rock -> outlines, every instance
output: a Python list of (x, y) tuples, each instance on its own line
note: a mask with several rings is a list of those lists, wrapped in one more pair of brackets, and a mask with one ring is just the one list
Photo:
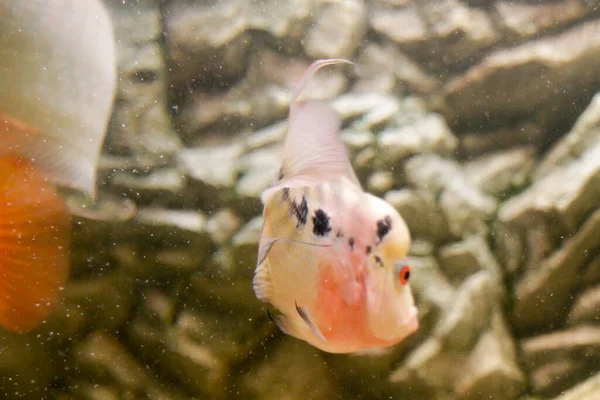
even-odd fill
[(451, 307), (455, 297), (455, 289), (443, 274), (440, 269), (434, 257), (416, 257), (412, 256), (407, 258), (408, 263), (414, 269), (411, 277), (411, 287), (419, 305), (419, 308), (426, 306), (435, 310), (436, 314)]
[(264, 356), (257, 365), (245, 372), (235, 385), (240, 394), (240, 398), (265, 398), (295, 400), (339, 398), (339, 393), (328, 369), (321, 358), (321, 353), (307, 344), (291, 338), (287, 338), (279, 343), (274, 343), (275, 348)]
[(171, 121), (167, 113), (168, 108), (166, 95), (167, 79), (165, 63), (161, 47), (162, 41), (162, 26), (160, 2), (154, 0), (142, 3), (110, 0), (105, 2), (111, 14), (117, 40), (119, 79), (119, 88), (115, 101), (115, 108), (107, 137), (107, 148), (114, 154), (132, 154), (146, 153), (162, 155), (171, 155), (181, 148), (182, 142), (172, 127)]
[(37, 334), (22, 334), (10, 333), (1, 328), (0, 333), (0, 346), (2, 353), (0, 360), (0, 391), (5, 399), (39, 399), (51, 397), (50, 385), (56, 378), (64, 367), (64, 355), (59, 354), (56, 349), (51, 347), (50, 343), (42, 341)]
[(514, 399), (524, 392), (526, 387), (525, 377), (517, 363), (515, 346), (504, 321), (499, 311), (494, 311), (492, 318), (492, 327), (480, 336), (475, 347), (467, 360), (465, 370), (456, 385), (457, 398), (464, 399)]
[(199, 308), (213, 308), (226, 313), (234, 311), (239, 315), (255, 317), (260, 316), (264, 317), (266, 313), (263, 304), (257, 300), (252, 287), (252, 276), (255, 266), (247, 265), (238, 266), (233, 264), (231, 253), (226, 252), (204, 264), (202, 270), (194, 274), (190, 279), (188, 292), (185, 298), (185, 303), (189, 306), (195, 305)]
[(466, 237), (463, 241), (449, 244), (440, 248), (438, 257), (441, 267), (445, 274), (454, 284), (458, 284), (471, 275), (482, 270), (486, 270), (490, 279), (496, 285), (500, 285), (502, 281), (502, 270), (489, 248), (487, 243), (481, 235)]
[(447, 183), (447, 186), (441, 194), (439, 201), (450, 231), (454, 236), (461, 237), (476, 234), (486, 234), (488, 230), (487, 224), (495, 214), (497, 206), (495, 199), (482, 193), (464, 179), (459, 176)]
[(181, 237), (186, 239), (189, 234), (196, 235), (205, 233), (206, 229), (206, 218), (202, 213), (194, 211), (185, 211), (151, 208), (146, 208), (138, 211), (136, 219), (139, 223), (146, 225), (151, 225), (156, 235), (160, 235), (159, 229), (163, 228), (164, 234), (168, 236), (172, 239), (175, 237)]
[(358, 151), (363, 149), (374, 144), (375, 140), (375, 136), (372, 132), (364, 130), (351, 129), (353, 128), (344, 130), (340, 134), (340, 138), (342, 141), (350, 151)]
[(333, 357), (325, 356), (328, 369), (336, 379), (338, 386), (341, 390), (341, 398), (384, 398), (393, 396), (393, 390), (391, 390), (389, 383), (381, 379), (382, 376), (387, 376), (393, 368), (399, 357), (412, 347), (409, 343), (418, 335), (412, 335), (397, 345), (392, 347), (368, 350), (344, 355), (338, 355)]
[(542, 34), (549, 30), (553, 30), (566, 25), (573, 21), (583, 18), (593, 10), (592, 3), (588, 3), (575, 0), (563, 0), (556, 2), (531, 4), (524, 2), (497, 1), (494, 7), (500, 21), (508, 32), (515, 37), (523, 39)]
[(401, 189), (386, 193), (384, 199), (392, 205), (400, 214), (404, 219), (408, 226), (412, 236), (419, 238), (420, 237), (437, 243), (448, 239), (450, 235), (446, 221), (444, 216), (436, 201), (434, 194), (427, 190), (423, 189)]
[(390, 39), (395, 42), (402, 45), (414, 46), (423, 45), (428, 38), (428, 34), (426, 24), (419, 14), (417, 7), (411, 6), (395, 9), (375, 8), (371, 11), (370, 20), (370, 24), (373, 30), (379, 34)]
[(305, 51), (308, 56), (315, 59), (326, 58), (352, 58), (363, 38), (366, 32), (367, 23), (366, 18), (366, 8), (363, 0), (351, 0), (347, 1), (334, 3), (321, 3), (318, 11), (315, 12), (316, 16), (316, 20), (309, 29), (303, 42)]
[(192, 312), (182, 312), (178, 317), (173, 331), (169, 333), (171, 337), (170, 345), (173, 349), (178, 348), (182, 350), (182, 355), (186, 354), (181, 345), (187, 342), (190, 349), (196, 349), (197, 354), (203, 353), (212, 354), (214, 359), (226, 366), (245, 359), (271, 332), (273, 327), (264, 312), (258, 315), (244, 314), (235, 315), (228, 312), (224, 315), (212, 312), (194, 311)]
[(523, 359), (529, 369), (533, 371), (533, 382), (535, 390), (547, 394), (557, 394), (591, 372), (595, 372), (600, 361), (600, 328), (592, 326), (583, 326), (556, 332), (522, 340), (522, 346)]
[(596, 326), (581, 326), (566, 330), (554, 332), (526, 339), (521, 342), (524, 361), (529, 368), (534, 368), (541, 366), (554, 359), (561, 357), (569, 357), (573, 359), (582, 359), (591, 364), (600, 357), (600, 327)]
[(391, 171), (376, 171), (368, 178), (367, 183), (368, 192), (369, 191), (376, 194), (380, 194), (384, 193), (394, 187), (394, 177)]
[(280, 146), (272, 146), (259, 149), (246, 154), (239, 158), (237, 170), (242, 174), (236, 185), (236, 192), (243, 196), (259, 198), (262, 192), (270, 186), (273, 181), (277, 178), (282, 163), (283, 151)]
[(385, 130), (378, 135), (378, 145), (386, 162), (392, 165), (415, 154), (434, 152), (443, 155), (452, 155), (456, 148), (458, 143), (456, 138), (450, 130), (442, 117), (436, 114), (431, 114), (419, 120), (415, 124), (396, 128), (389, 128)]
[(548, 221), (557, 218), (560, 225), (554, 224), (555, 228), (568, 232), (573, 232), (582, 221), (586, 214), (596, 207), (600, 198), (600, 139), (594, 145), (589, 147), (581, 157), (566, 165), (558, 167), (537, 181), (525, 191), (518, 195), (513, 197), (503, 204), (499, 211), (499, 219), (510, 224), (525, 227), (542, 216)]
[(202, 182), (207, 185), (217, 187), (233, 187), (238, 172), (237, 167), (237, 160), (243, 153), (244, 149), (242, 145), (238, 144), (196, 148), (191, 148), (184, 150), (179, 153), (179, 161), (186, 172), (191, 178)]
[(560, 396), (555, 398), (554, 400), (583, 400), (592, 399), (600, 396), (600, 373), (596, 373), (596, 374), (576, 386), (572, 389), (564, 393)]
[(287, 52), (300, 51), (300, 43), (306, 33), (309, 29), (309, 25), (315, 21), (312, 18), (316, 11), (314, 2), (310, 0), (295, 0), (290, 2), (249, 3), (245, 2), (237, 3), (245, 6), (247, 15), (249, 28), (264, 32), (269, 36), (268, 40), (272, 42), (273, 47), (283, 50), (282, 47), (286, 47)]
[(437, 196), (453, 181), (459, 180), (462, 185), (463, 175), (463, 171), (459, 164), (453, 160), (442, 157), (436, 154), (425, 154), (412, 157), (405, 163), (405, 172), (406, 180), (414, 187), (430, 191)]
[(593, 285), (600, 282), (600, 255), (597, 255), (587, 266), (584, 270), (582, 281), (585, 285)]
[(283, 121), (259, 130), (253, 133), (247, 138), (246, 143), (246, 147), (250, 150), (254, 150), (271, 145), (283, 143), (285, 136), (287, 132), (287, 121)]
[(558, 358), (560, 359), (550, 361), (531, 372), (531, 385), (533, 390), (537, 393), (547, 396), (551, 396), (559, 394), (583, 379), (589, 374), (586, 370), (586, 364), (580, 360), (565, 358)]
[(411, 241), (411, 245), (409, 251), (409, 255), (414, 256), (420, 257), (433, 256), (435, 248), (433, 244), (424, 240), (415, 239)]
[(567, 319), (569, 325), (576, 325), (588, 323), (592, 324), (596, 323), (596, 324), (600, 323), (600, 285), (589, 288), (581, 293), (576, 299)]
[(233, 235), (240, 226), (241, 222), (238, 216), (230, 209), (222, 209), (212, 214), (207, 221), (206, 230), (210, 236), (213, 242), (223, 246)]
[(91, 329), (99, 329), (112, 330), (117, 328), (127, 321), (133, 307), (133, 298), (132, 293), (135, 282), (120, 271), (112, 271), (102, 276), (95, 276), (69, 280), (63, 293), (63, 299), (60, 305), (53, 314), (51, 319), (44, 324), (39, 333), (40, 337), (47, 336), (49, 341), (61, 344), (73, 341)]
[[(119, 400), (121, 397), (119, 389), (113, 385), (103, 385), (95, 383), (81, 382), (73, 382), (73, 394), (77, 395), (86, 400)], [(65, 400), (73, 398), (64, 393), (64, 397), (56, 396), (57, 399)], [(129, 396), (129, 393), (125, 394)]]
[(481, 271), (466, 279), (458, 289), (452, 305), (441, 318), (434, 330), (433, 335), (447, 348), (463, 351), (471, 349), (480, 333), (489, 323), (489, 317), (494, 306), (498, 304), (500, 290), (492, 281), (487, 271)]
[(600, 229), (600, 209), (590, 217), (577, 233), (565, 240), (561, 247), (542, 262), (539, 268), (528, 270), (525, 274), (515, 285), (515, 301), (511, 316), (515, 328), (519, 333), (538, 328), (547, 328), (560, 323), (569, 310), (573, 293), (580, 281), (581, 277), (580, 269), (590, 260), (592, 253), (599, 247), (598, 233)]
[(116, 171), (112, 177), (112, 184), (119, 187), (125, 191), (135, 191), (139, 197), (141, 192), (146, 192), (146, 196), (153, 198), (178, 194), (183, 191), (186, 185), (186, 178), (184, 174), (179, 168), (168, 167), (154, 170), (147, 174), (142, 174), (138, 172), (128, 172)]
[(496, 129), (490, 129), (478, 131), (479, 126), (473, 131), (469, 130), (460, 134), (459, 138), (458, 155), (463, 159), (468, 160), (486, 153), (493, 153), (502, 150), (510, 151), (517, 147), (532, 147), (537, 146), (544, 138), (547, 132), (548, 128), (543, 127), (542, 124), (526, 121), (507, 127), (503, 126)]
[(493, 240), (493, 246), (498, 260), (503, 267), (503, 270), (512, 277), (519, 273), (523, 265), (524, 259), (525, 245), (518, 231), (510, 228), (507, 225), (497, 221), (494, 221), (491, 232)]
[[(252, 44), (251, 35), (248, 29), (248, 21), (243, 5), (233, 1), (222, 1), (212, 4), (193, 4), (175, 1), (168, 4), (164, 12), (165, 16), (164, 23), (166, 46), (171, 80), (176, 87), (181, 87), (188, 84), (209, 84), (210, 80), (215, 79), (225, 82), (241, 78), (247, 65)], [(203, 60), (199, 64), (196, 60)], [(196, 83), (198, 79), (202, 80)]]
[(531, 148), (519, 148), (485, 155), (479, 158), (465, 164), (465, 173), (468, 179), (476, 185), (483, 193), (498, 197), (507, 197), (512, 193), (521, 188), (527, 183), (534, 166), (534, 150)]
[[(448, 108), (447, 117), (452, 127), (479, 126), (482, 115), (486, 115), (485, 122), (513, 119), (530, 116), (533, 112), (542, 108), (557, 107), (582, 99), (581, 94), (600, 80), (599, 69), (594, 67), (600, 64), (600, 20), (591, 20), (557, 35), (542, 38), (516, 47), (494, 51), (485, 57), (482, 62), (470, 68), (462, 75), (447, 83), (444, 89)], [(556, 99), (556, 92), (561, 92), (560, 99)], [(484, 96), (485, 92), (494, 95)], [(474, 103), (473, 98), (479, 99)], [(561, 114), (563, 121), (565, 116)]]
[(387, 97), (380, 97), (378, 102), (372, 104), (369, 110), (352, 124), (353, 129), (364, 130), (376, 131), (382, 126), (384, 126), (388, 123), (400, 112), (401, 106), (399, 102), (395, 98), (386, 96)]
[[(207, 139), (197, 134), (209, 126), (213, 132), (221, 129), (228, 132), (246, 128), (251, 124), (258, 127), (267, 126), (287, 116), (292, 88), (297, 80), (310, 65), (308, 61), (299, 57), (289, 57), (262, 48), (251, 59), (244, 79), (225, 92), (217, 92), (206, 89), (199, 89), (181, 99), (181, 111), (177, 116), (176, 122), (191, 143), (205, 144)], [(337, 68), (324, 69), (314, 76), (303, 91), (302, 99), (315, 99), (324, 100), (329, 99), (343, 92), (347, 83), (348, 70), (338, 66)]]
[(378, 33), (398, 43), (401, 47), (421, 58), (438, 66), (455, 64), (475, 56), (478, 52), (489, 47), (499, 40), (500, 36), (495, 29), (489, 16), (482, 10), (475, 8), (471, 8), (458, 1), (431, 1), (424, 4), (411, 4), (402, 8), (390, 9), (376, 7), (372, 13), (371, 20), (371, 26)]
[(472, 58), (480, 51), (488, 48), (499, 40), (500, 36), (486, 12), (478, 8), (472, 8), (459, 1), (451, 1), (440, 0), (424, 3), (421, 7), (420, 11), (427, 23), (433, 44), (421, 50), (425, 59), (435, 58), (445, 65), (464, 62), (464, 60)]
[(245, 268), (251, 266), (250, 270), (253, 271), (254, 269), (258, 252), (258, 244), (260, 237), (260, 233), (262, 228), (263, 220), (262, 216), (260, 217), (256, 217), (251, 220), (238, 231), (232, 239), (232, 245), (234, 249), (234, 263), (237, 265), (243, 265)]
[[(70, 192), (65, 195), (67, 204), (71, 213), (77, 217), (77, 221), (76, 226), (84, 225), (87, 230), (86, 235), (92, 238), (93, 224), (97, 228), (104, 228), (107, 226), (118, 226), (133, 218), (137, 211), (137, 206), (133, 201), (120, 195), (119, 196), (99, 191), (94, 199), (79, 192)], [(77, 227), (74, 232), (77, 234)]]
[(461, 167), (454, 161), (432, 154), (414, 156), (405, 163), (405, 178), (414, 186), (432, 191), (436, 196), (440, 194), (439, 201), (451, 234), (458, 237), (487, 232), (487, 223), (495, 213), (497, 205), (495, 199), (482, 193), (473, 185), (467, 181)]
[(141, 363), (118, 341), (105, 333), (94, 332), (85, 340), (76, 344), (71, 355), (76, 371), (81, 374), (94, 377), (95, 380), (108, 380), (118, 385), (120, 394), (131, 392), (145, 395), (150, 399), (173, 398), (157, 379), (155, 380), (150, 366)]
[(344, 121), (357, 118), (371, 110), (376, 108), (380, 105), (395, 103), (397, 104), (397, 100), (390, 96), (377, 93), (359, 94), (350, 92), (342, 94), (331, 101), (330, 105), (333, 109), (340, 117)]
[(378, 154), (373, 147), (368, 147), (360, 151), (359, 151), (351, 162), (357, 172), (359, 172), (362, 170), (367, 172), (373, 168), (376, 163)]
[(404, 104), (400, 103), (395, 97), (376, 93), (367, 93), (363, 94), (353, 93), (346, 93), (331, 101), (331, 107), (339, 114), (343, 121), (352, 120), (351, 129), (357, 131), (373, 131), (387, 124), (399, 114), (403, 113)]
[(209, 347), (193, 341), (186, 333), (181, 331), (177, 326), (168, 328), (153, 325), (138, 318), (129, 324), (127, 332), (132, 343), (139, 350), (143, 349), (141, 357), (156, 366), (162, 373), (162, 379), (177, 382), (180, 387), (195, 396), (207, 396), (214, 399), (221, 399), (226, 398), (223, 385), (228, 371), (224, 362), (219, 359)]
[(391, 93), (395, 91), (423, 93), (431, 93), (437, 90), (441, 85), (438, 79), (431, 75), (407, 55), (399, 51), (397, 47), (389, 43), (380, 44), (369, 42), (360, 54), (358, 61), (360, 68), (359, 80), (353, 85), (353, 91), (361, 93)]
[[(172, 210), (153, 207), (149, 207), (140, 210), (135, 218), (137, 237), (144, 241), (146, 246), (150, 246), (152, 252), (144, 257), (148, 260), (152, 260), (150, 254), (154, 254), (157, 261), (165, 257), (164, 250), (178, 249), (182, 255), (189, 251), (196, 253), (196, 263), (192, 263), (191, 268), (196, 267), (210, 251), (213, 245), (206, 229), (206, 216), (200, 212), (184, 210)], [(135, 273), (154, 273), (159, 272), (144, 268), (138, 271), (131, 270)], [(138, 266), (156, 267), (146, 261), (146, 263), (134, 264)]]
[(452, 390), (453, 381), (456, 376), (456, 369), (449, 368), (452, 360), (464, 362), (465, 357), (459, 354), (444, 352), (441, 344), (436, 338), (429, 338), (410, 354), (406, 360), (401, 366), (391, 373), (389, 380), (395, 390), (393, 391), (397, 395), (407, 398), (419, 398), (438, 399), (440, 388), (444, 391), (449, 392)]
[(571, 130), (555, 144), (545, 157), (541, 161), (534, 171), (534, 178), (538, 180), (552, 172), (553, 169), (560, 166), (574, 161), (581, 156), (588, 148), (593, 146), (594, 142), (599, 140), (600, 136), (600, 94), (596, 94), (584, 112), (578, 118)]

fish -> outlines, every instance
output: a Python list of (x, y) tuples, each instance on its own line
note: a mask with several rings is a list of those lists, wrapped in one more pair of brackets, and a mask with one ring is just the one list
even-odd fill
[(37, 328), (51, 315), (69, 275), (70, 265), (71, 213), (61, 191), (63, 187), (82, 192), (92, 197), (96, 196), (96, 170), (113, 104), (117, 79), (115, 42), (110, 17), (102, 2), (95, 0), (63, 0), (56, 2), (41, 0), (0, 0), (0, 325), (9, 332), (25, 332)]
[(285, 333), (302, 340), (321, 350), (331, 353), (351, 353), (395, 345), (419, 329), (418, 313), (410, 287), (411, 268), (407, 261), (411, 238), (407, 225), (396, 209), (384, 200), (364, 191), (350, 162), (344, 145), (340, 138), (340, 118), (326, 102), (314, 100), (298, 104), (298, 97), (313, 75), (324, 66), (351, 62), (344, 59), (323, 59), (311, 64), (292, 90), (287, 131), (284, 141), (282, 167), (276, 180), (260, 195), (263, 206), (263, 224), (260, 235), (256, 268), (253, 279), (253, 288), (257, 298), (268, 305), (268, 316)]

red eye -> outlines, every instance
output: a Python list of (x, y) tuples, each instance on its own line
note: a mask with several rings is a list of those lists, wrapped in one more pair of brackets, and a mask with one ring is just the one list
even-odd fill
[(410, 279), (411, 269), (409, 265), (405, 264), (406, 265), (403, 265), (399, 273), (399, 277), (401, 285), (406, 285)]

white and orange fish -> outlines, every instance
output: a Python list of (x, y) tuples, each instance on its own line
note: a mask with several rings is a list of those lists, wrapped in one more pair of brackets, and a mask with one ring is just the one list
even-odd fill
[(350, 163), (344, 146), (339, 137), (340, 120), (326, 103), (315, 101), (297, 104), (298, 95), (317, 70), (326, 65), (351, 62), (341, 59), (315, 61), (294, 87), (291, 98), (288, 132), (285, 140), (283, 164), (279, 178), (262, 194), (264, 222), (260, 239), (257, 266), (253, 282), (256, 297), (277, 309), (270, 316), (284, 332), (303, 340), (322, 350), (333, 353), (345, 353), (394, 345), (418, 329), (417, 312), (409, 284), (411, 270), (405, 259), (410, 245), (410, 235), (404, 220), (393, 207), (383, 200), (363, 191)]
[(58, 193), (56, 185), (66, 185), (94, 196), (97, 164), (112, 106), (116, 82), (116, 58), (112, 28), (109, 16), (102, 3), (97, 0), (26, 1), (0, 0), (0, 324), (7, 330), (20, 332), (34, 329), (48, 317), (68, 276), (71, 228), (70, 214), (64, 199)]

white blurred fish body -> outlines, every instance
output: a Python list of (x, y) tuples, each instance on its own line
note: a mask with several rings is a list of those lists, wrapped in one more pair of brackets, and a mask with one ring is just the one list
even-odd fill
[(115, 44), (111, 22), (103, 4), (96, 0), (63, 0), (57, 1), (35, 0), (0, 0), (0, 114), (28, 125), (35, 135), (30, 135), (7, 132), (0, 122), (0, 154), (17, 153), (35, 160), (36, 164), (56, 182), (94, 194), (96, 168), (112, 106), (116, 83), (116, 65)]
[(0, 324), (7, 330), (21, 332), (35, 329), (50, 315), (69, 274), (70, 262), (71, 216), (65, 201), (56, 188), (56, 184), (72, 187), (94, 196), (97, 164), (111, 111), (116, 84), (116, 64), (114, 38), (110, 19), (102, 3), (97, 0), (0, 0), (0, 248)]
[(264, 220), (253, 287), (258, 298), (271, 304), (277, 310), (271, 316), (284, 332), (304, 340), (322, 350), (334, 353), (346, 353), (396, 344), (418, 328), (417, 313), (409, 286), (410, 268), (404, 261), (410, 244), (410, 236), (404, 221), (394, 208), (384, 201), (363, 191), (350, 164), (344, 147), (339, 138), (339, 119), (325, 103), (309, 102), (301, 106), (294, 104), (299, 92), (311, 75), (322, 66), (345, 60), (325, 60), (315, 62), (293, 91), (289, 127), (284, 148), (284, 160), (280, 178), (263, 193)]

